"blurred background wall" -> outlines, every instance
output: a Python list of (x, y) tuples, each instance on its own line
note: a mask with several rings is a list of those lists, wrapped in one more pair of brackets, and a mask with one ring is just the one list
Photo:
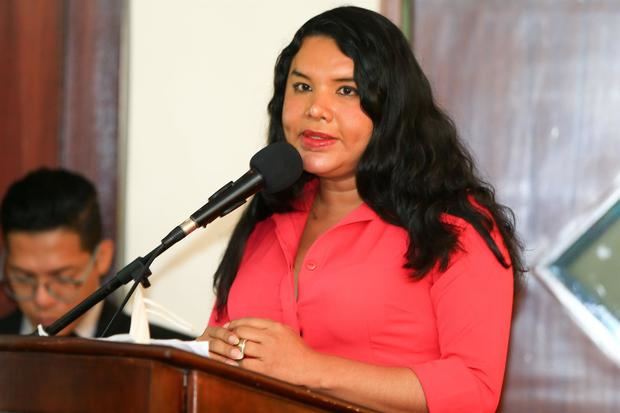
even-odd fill
[[(461, 133), (474, 152), (484, 175), (495, 184), (499, 199), (512, 207), (517, 215), (518, 227), (526, 246), (529, 264), (533, 265), (558, 241), (558, 234), (578, 216), (588, 212), (619, 184), (620, 162), (620, 47), (620, 2), (608, 0), (539, 0), (535, 1), (469, 0), (415, 0), (413, 46), (423, 68), (430, 78), (439, 102), (453, 117)], [(566, 310), (542, 283), (535, 271), (530, 273), (522, 301), (516, 312), (502, 412), (620, 412), (620, 368), (604, 355), (575, 323)]]
[[(0, 54), (7, 62), (0, 66), (0, 192), (4, 193), (7, 183), (38, 165), (63, 165), (81, 171), (97, 182), (102, 195), (107, 232), (119, 241), (117, 267), (151, 250), (168, 231), (205, 202), (209, 195), (247, 170), (249, 157), (264, 144), (267, 121), (266, 110), (275, 58), (300, 24), (319, 11), (338, 5), (341, 1), (285, 1), (255, 2), (76, 0), (5, 0), (0, 2)], [(534, 265), (574, 217), (587, 211), (615, 186), (620, 169), (620, 42), (620, 3), (612, 0), (398, 0), (347, 2), (387, 13), (395, 22), (402, 22), (421, 64), (431, 80), (439, 103), (452, 115), (479, 162), (483, 174), (496, 186), (499, 199), (515, 210), (530, 265)], [(515, 315), (509, 364), (501, 412), (620, 412), (620, 368), (603, 355), (534, 273), (530, 273), (523, 298)], [(149, 296), (202, 329), (212, 306), (211, 278), (237, 214), (197, 231), (155, 262)]]

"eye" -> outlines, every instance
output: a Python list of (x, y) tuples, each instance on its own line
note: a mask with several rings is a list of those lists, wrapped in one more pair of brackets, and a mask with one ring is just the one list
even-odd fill
[(73, 272), (65, 272), (67, 273), (53, 275), (53, 278), (57, 281), (62, 283), (66, 282), (70, 282), (75, 279), (78, 274), (76, 274)]
[(75, 275), (58, 275), (54, 277), (54, 279), (58, 284), (65, 285), (77, 285), (81, 283), (81, 280), (77, 280)]
[(297, 92), (307, 92), (311, 90), (311, 88), (308, 84), (301, 82), (297, 82), (292, 85), (293, 89)]
[(13, 272), (8, 274), (7, 275), (11, 278), (12, 278), (14, 282), (22, 284), (32, 284), (36, 283), (36, 282), (35, 278), (29, 275), (23, 273), (17, 272)]
[(358, 96), (358, 92), (356, 88), (351, 86), (343, 86), (338, 89), (337, 93), (344, 96)]

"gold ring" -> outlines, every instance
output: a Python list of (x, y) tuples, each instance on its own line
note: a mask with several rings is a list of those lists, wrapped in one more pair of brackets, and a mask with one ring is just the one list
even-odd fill
[(242, 360), (245, 356), (245, 348), (247, 340), (247, 339), (242, 338), (237, 346), (241, 354), (241, 358)]

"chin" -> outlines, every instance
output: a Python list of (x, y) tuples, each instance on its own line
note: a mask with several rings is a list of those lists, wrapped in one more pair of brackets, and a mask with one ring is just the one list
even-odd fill
[(320, 178), (323, 177), (328, 177), (330, 176), (330, 172), (331, 170), (323, 168), (311, 166), (307, 166), (307, 168), (304, 164), (304, 171), (308, 173), (316, 176)]
[(303, 161), (304, 170), (311, 173), (315, 174), (319, 174), (321, 172), (326, 172), (332, 170), (334, 167), (333, 162), (327, 156), (310, 152), (302, 152), (301, 156)]

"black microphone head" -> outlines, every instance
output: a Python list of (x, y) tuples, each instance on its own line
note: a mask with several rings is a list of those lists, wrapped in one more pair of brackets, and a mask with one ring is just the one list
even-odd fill
[(268, 193), (275, 193), (284, 190), (296, 182), (303, 172), (303, 163), (301, 157), (296, 149), (291, 145), (286, 142), (282, 141), (268, 145), (255, 154), (250, 161), (250, 167), (255, 170), (263, 177), (264, 183), (264, 190)]

